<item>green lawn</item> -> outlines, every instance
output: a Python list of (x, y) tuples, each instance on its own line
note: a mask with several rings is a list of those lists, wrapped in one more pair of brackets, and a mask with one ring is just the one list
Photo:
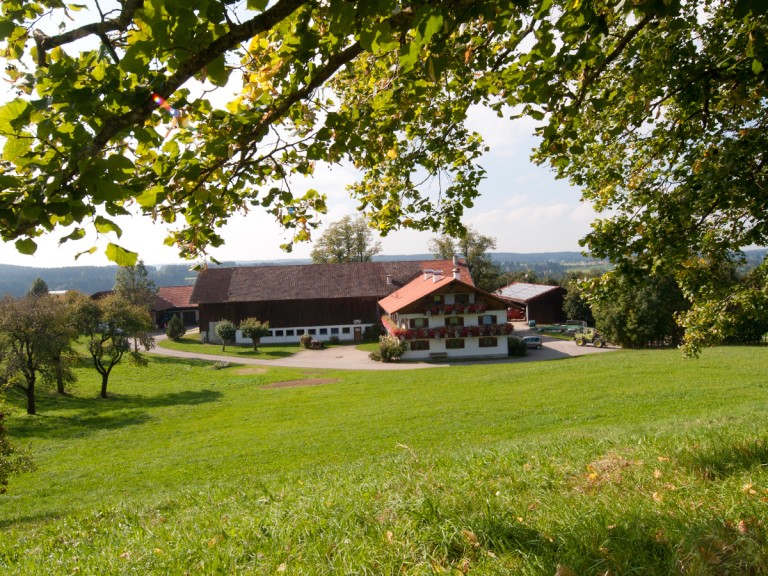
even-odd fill
[(198, 336), (190, 336), (174, 341), (167, 339), (157, 340), (157, 346), (163, 348), (205, 354), (236, 357), (253, 358), (264, 360), (276, 359), (290, 356), (301, 350), (300, 344), (265, 344), (258, 346), (258, 351), (254, 351), (252, 346), (238, 345), (227, 345), (223, 351), (221, 344), (202, 344)]
[[(209, 363), (152, 358), (147, 369), (118, 366), (111, 380), (111, 399), (99, 401), (96, 372), (83, 371), (71, 397), (40, 394), (38, 417), (25, 416), (17, 396), (5, 395), (13, 410), (6, 423), (15, 443), (29, 445), (38, 470), (12, 479), (9, 494), (0, 498), (0, 570), (15, 574), (185, 574), (555, 574), (559, 564), (578, 574), (768, 574), (768, 419), (767, 348), (708, 349), (699, 360), (683, 360), (678, 351), (623, 351), (550, 362), (448, 367), (402, 372), (353, 372), (251, 367), (212, 370)], [(269, 387), (283, 381), (327, 382), (311, 386)]]

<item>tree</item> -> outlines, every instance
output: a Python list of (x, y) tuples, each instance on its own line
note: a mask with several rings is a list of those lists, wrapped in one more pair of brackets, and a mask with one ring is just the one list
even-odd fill
[[(112, 218), (133, 203), (156, 220), (180, 225), (169, 237), (185, 256), (194, 257), (221, 243), (218, 226), (237, 211), (263, 207), (294, 234), (293, 241), (306, 240), (327, 206), (323, 192), (294, 190), (291, 175), (311, 175), (317, 163), (351, 162), (362, 175), (349, 191), (373, 227), (383, 233), (402, 226), (453, 236), (463, 233), (462, 214), (472, 204), (484, 173), (478, 162), (485, 145), (465, 127), (469, 107), (478, 104), (492, 106), (501, 115), (527, 116), (539, 122), (536, 158), (584, 190), (582, 196), (604, 214), (583, 243), (596, 256), (643, 267), (648, 274), (672, 272), (683, 287), (688, 264), (701, 257), (721, 261), (741, 247), (768, 242), (765, 152), (768, 148), (766, 3), (754, 0), (698, 1), (445, 0), (441, 1), (294, 0), (254, 1), (246, 5), (197, 0), (167, 10), (161, 1), (147, 10), (141, 0), (124, 0), (117, 12), (68, 18), (73, 9), (54, 1), (7, 0), (2, 3), (0, 30), (10, 79), (20, 95), (0, 109), (0, 130), (4, 135), (0, 235), (24, 252), (33, 253), (37, 234), (75, 224), (63, 241), (81, 239), (88, 224), (103, 234), (121, 234)], [(212, 105), (211, 89), (224, 85), (242, 73), (243, 88), (222, 109)], [(134, 264), (137, 255), (111, 242), (106, 253), (116, 262)], [(49, 35), (39, 27), (51, 18), (63, 27)], [(195, 79), (205, 83), (203, 96), (194, 96), (188, 85)], [(693, 308), (717, 309), (694, 299)], [(76, 42), (88, 37), (100, 47)]]
[(326, 231), (319, 238), (310, 254), (314, 263), (370, 262), (373, 256), (381, 252), (381, 243), (373, 240), (373, 234), (363, 216), (353, 219), (349, 216), (345, 216), (340, 220), (329, 225)]
[(178, 315), (173, 315), (169, 321), (166, 328), (166, 333), (167, 337), (174, 341), (178, 341), (183, 337), (186, 332), (186, 330), (182, 321)]
[(588, 283), (587, 291), (597, 328), (602, 332), (606, 339), (626, 348), (638, 348), (668, 346), (676, 346), (682, 341), (683, 331), (676, 321), (676, 316), (684, 312), (689, 308), (689, 304), (674, 278), (669, 275), (648, 277), (639, 270), (633, 274), (626, 272), (621, 273), (614, 271)]
[[(147, 361), (139, 352), (131, 351), (130, 338), (134, 335), (147, 333), (152, 327), (152, 318), (145, 308), (130, 303), (115, 295), (111, 295), (97, 301), (83, 299), (75, 312), (75, 321), (79, 331), (86, 339), (87, 347), (95, 369), (102, 377), (100, 396), (106, 399), (109, 377), (114, 367), (120, 363), (126, 351), (134, 365), (145, 366)], [(154, 344), (153, 338), (146, 336), (139, 336), (141, 343), (146, 349), (150, 349)]]
[(582, 289), (578, 281), (572, 280), (566, 286), (567, 291), (563, 304), (563, 311), (568, 319), (578, 320), (582, 320), (586, 322), (590, 325), (594, 325), (594, 318), (588, 296)]
[(258, 347), (261, 337), (268, 336), (270, 332), (269, 327), (269, 322), (261, 322), (255, 318), (247, 318), (240, 322), (240, 329), (244, 337), (252, 339), (254, 351), (258, 351)]
[(222, 341), (222, 351), (225, 351), (226, 344), (234, 342), (237, 328), (230, 320), (221, 320), (215, 324), (215, 333)]
[(47, 295), (49, 292), (48, 286), (45, 281), (38, 277), (34, 281), (27, 294), (27, 296), (38, 296)]
[(450, 259), (457, 254), (463, 255), (475, 285), (484, 290), (491, 291), (498, 289), (501, 275), (498, 267), (494, 264), (489, 251), (496, 249), (496, 238), (482, 235), (470, 228), (455, 239), (447, 236), (432, 239), (429, 244), (430, 251), (439, 259)]
[[(150, 311), (153, 307), (158, 290), (153, 281), (149, 279), (147, 269), (140, 259), (136, 265), (126, 266), (120, 266), (115, 276), (114, 293), (122, 299), (134, 305)], [(140, 340), (147, 341), (148, 333), (135, 334), (133, 339), (134, 347), (134, 352), (138, 352), (138, 345)], [(148, 331), (153, 328), (151, 325)]]
[(27, 414), (36, 415), (36, 388), (39, 376), (55, 372), (56, 358), (61, 351), (62, 343), (69, 334), (60, 323), (62, 303), (48, 296), (29, 296), (18, 299), (6, 297), (0, 302), (0, 343), (2, 363), (3, 380), (24, 394), (27, 402)]

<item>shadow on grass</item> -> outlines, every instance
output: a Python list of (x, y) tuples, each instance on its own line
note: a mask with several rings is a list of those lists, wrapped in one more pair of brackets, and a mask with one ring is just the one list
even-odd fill
[(198, 340), (187, 338), (183, 338), (176, 342), (162, 341), (158, 343), (159, 347), (169, 350), (173, 350), (196, 354), (250, 358), (266, 360), (290, 357), (300, 351), (301, 347), (276, 344), (262, 344), (258, 346), (258, 350), (254, 351), (251, 346), (230, 344), (223, 351), (220, 344), (210, 344), (202, 343)]
[(717, 480), (746, 471), (756, 466), (765, 466), (768, 462), (768, 440), (764, 438), (749, 438), (735, 442), (729, 441), (708, 446), (693, 446), (682, 453), (678, 457), (680, 464), (692, 470), (706, 480)]
[(213, 390), (200, 390), (179, 392), (149, 396), (114, 394), (105, 400), (100, 398), (68, 396), (60, 397), (47, 396), (38, 398), (38, 415), (14, 419), (12, 426), (12, 432), (15, 437), (28, 438), (62, 439), (85, 436), (99, 431), (117, 429), (144, 423), (152, 418), (149, 409), (216, 402), (224, 395), (220, 392)]

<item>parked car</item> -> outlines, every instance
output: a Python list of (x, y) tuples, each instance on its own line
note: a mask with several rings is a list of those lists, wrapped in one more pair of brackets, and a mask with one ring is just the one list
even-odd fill
[(527, 336), (522, 338), (522, 340), (525, 344), (527, 348), (542, 349), (542, 339), (538, 336)]

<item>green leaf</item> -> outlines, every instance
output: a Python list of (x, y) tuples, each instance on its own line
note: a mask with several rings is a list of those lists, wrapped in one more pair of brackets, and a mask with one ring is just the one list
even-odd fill
[(10, 162), (17, 163), (17, 160), (24, 155), (31, 149), (32, 139), (30, 135), (26, 135), (26, 137), (17, 138), (9, 136), (3, 148), (3, 160)]
[(76, 228), (73, 232), (66, 236), (62, 237), (59, 241), (59, 245), (60, 245), (70, 240), (79, 240), (83, 238), (86, 234), (84, 229), (80, 228)]
[(24, 126), (27, 122), (32, 109), (31, 105), (27, 101), (20, 99), (15, 99), (0, 107), (0, 132), (7, 133), (16, 133), (20, 127)]
[(216, 58), (206, 66), (208, 80), (216, 86), (225, 86), (229, 79), (229, 70), (226, 68), (224, 56), (223, 55)]
[(254, 10), (263, 11), (266, 7), (268, 3), (268, 0), (247, 0), (246, 6), (248, 10)]
[(113, 243), (109, 243), (105, 249), (105, 253), (108, 259), (120, 266), (134, 266), (136, 263), (139, 255), (135, 252), (127, 250)]
[(119, 238), (122, 234), (122, 229), (115, 223), (108, 219), (102, 216), (97, 216), (94, 223), (95, 227), (99, 233), (107, 233), (114, 232)]
[(763, 66), (759, 60), (755, 59), (753, 59), (752, 64), (752, 70), (754, 74), (760, 74), (763, 70)]
[(33, 255), (37, 249), (37, 245), (35, 241), (31, 239), (27, 238), (28, 239), (22, 239), (16, 240), (15, 245), (18, 251), (23, 254), (29, 255)]

